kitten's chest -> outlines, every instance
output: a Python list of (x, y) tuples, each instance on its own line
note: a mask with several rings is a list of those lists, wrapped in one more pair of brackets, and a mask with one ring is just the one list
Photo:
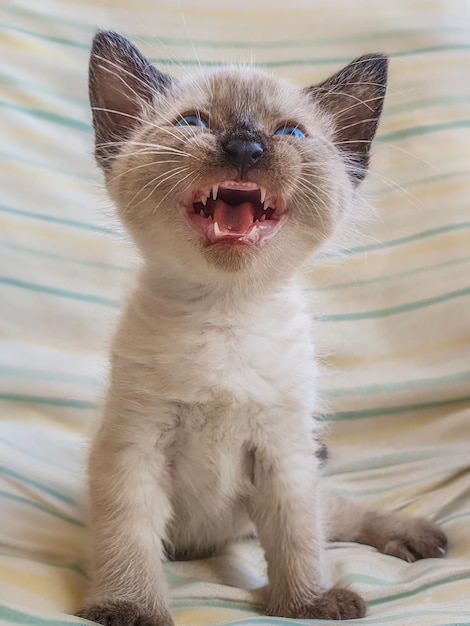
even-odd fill
[(224, 397), (237, 404), (269, 406), (278, 402), (280, 397), (294, 389), (300, 390), (307, 374), (312, 381), (311, 370), (314, 366), (311, 350), (308, 322), (303, 318), (275, 321), (279, 311), (269, 312), (260, 310), (259, 315), (235, 321), (211, 319), (209, 315), (203, 320), (195, 319), (193, 324), (187, 323), (185, 327), (167, 335), (172, 337), (168, 344), (168, 350), (158, 350), (155, 356), (157, 362), (167, 364), (166, 371), (172, 378), (172, 389), (183, 402), (202, 403), (209, 407), (211, 403), (217, 406)]

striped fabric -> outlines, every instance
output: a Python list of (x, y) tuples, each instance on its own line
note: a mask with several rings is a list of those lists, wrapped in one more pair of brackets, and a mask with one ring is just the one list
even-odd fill
[[(157, 64), (179, 75), (228, 61), (251, 61), (304, 86), (322, 79), (362, 52), (383, 51), (392, 56), (390, 86), (368, 184), (378, 216), (338, 259), (329, 259), (311, 274), (312, 312), (328, 347), (325, 358), (330, 370), (323, 383), (329, 406), (332, 481), (359, 500), (436, 519), (450, 536), (449, 557), (409, 564), (362, 546), (333, 544), (329, 552), (334, 581), (360, 591), (369, 602), (369, 615), (358, 623), (371, 625), (456, 626), (470, 623), (470, 5), (462, 0), (395, 0), (388, 2), (325, 0), (239, 0), (232, 2), (209, 0), (6, 0), (1, 3), (0, 152), (0, 623), (9, 624), (58, 625), (84, 622), (72, 617), (86, 589), (84, 486), (83, 462), (87, 436), (96, 422), (106, 377), (106, 348), (134, 260), (106, 199), (92, 159), (92, 136), (86, 86), (90, 40), (96, 27), (113, 28), (133, 38)], [(267, 582), (262, 554), (256, 542), (245, 542), (215, 558), (197, 562), (169, 564), (166, 568), (176, 626), (243, 625), (297, 623), (263, 617), (260, 588)]]

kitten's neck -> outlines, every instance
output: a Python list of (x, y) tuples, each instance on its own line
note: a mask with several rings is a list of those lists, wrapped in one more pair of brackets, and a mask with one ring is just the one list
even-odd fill
[(257, 306), (260, 302), (279, 297), (283, 293), (290, 292), (300, 287), (300, 280), (297, 275), (278, 283), (264, 284), (260, 281), (237, 280), (222, 282), (210, 282), (202, 279), (198, 281), (164, 272), (145, 266), (142, 270), (140, 276), (140, 288), (151, 299), (168, 309), (186, 314), (189, 309), (198, 310), (204, 310), (216, 303), (220, 311), (226, 310), (232, 312), (253, 306)]

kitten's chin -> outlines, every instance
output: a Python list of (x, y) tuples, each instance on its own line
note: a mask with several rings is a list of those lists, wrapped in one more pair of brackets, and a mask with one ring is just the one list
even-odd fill
[(268, 243), (281, 230), (286, 218), (285, 203), (279, 196), (268, 189), (253, 182), (225, 180), (203, 187), (193, 188), (180, 199), (180, 208), (189, 227), (196, 235), (206, 250), (207, 256), (216, 259), (227, 258), (229, 265), (235, 269), (244, 264), (253, 253)]
[(215, 244), (205, 246), (202, 251), (207, 262), (212, 266), (223, 272), (238, 273), (248, 269), (257, 256), (259, 250), (255, 246), (241, 242), (227, 241), (221, 241)]

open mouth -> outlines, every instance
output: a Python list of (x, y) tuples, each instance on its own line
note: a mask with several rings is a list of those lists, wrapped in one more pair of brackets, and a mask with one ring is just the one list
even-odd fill
[(202, 238), (205, 245), (210, 245), (220, 242), (245, 244), (260, 247), (274, 236), (279, 230), (285, 218), (285, 205), (279, 197), (268, 189), (253, 182), (240, 182), (227, 180), (201, 188), (194, 189), (188, 192), (182, 200), (186, 218), (191, 228)]

